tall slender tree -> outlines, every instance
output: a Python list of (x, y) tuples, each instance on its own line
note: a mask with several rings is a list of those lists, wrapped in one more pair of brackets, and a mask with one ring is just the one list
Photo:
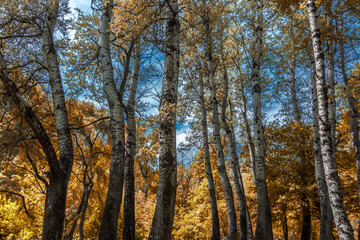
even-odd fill
[(165, 49), (165, 70), (163, 82), (162, 91), (159, 109), (160, 114), (159, 125), (159, 178), (155, 212), (150, 232), (149, 239), (171, 239), (172, 230), (175, 211), (175, 204), (177, 185), (177, 169), (176, 146), (176, 113), (178, 86), (180, 47), (180, 33), (179, 8), (177, 0), (167, 0), (165, 4), (166, 28), (165, 32), (166, 36)]
[[(220, 227), (218, 210), (214, 183), (210, 158), (209, 142), (208, 135), (208, 129), (207, 112), (205, 102), (205, 90), (204, 92), (205, 85), (202, 71), (200, 70), (199, 74), (200, 86), (199, 97), (201, 113), (201, 129), (202, 133), (203, 145), (205, 165), (205, 170), (208, 183), (208, 186), (210, 201), (212, 217), (212, 240), (216, 240), (220, 239)], [(199, 69), (202, 69), (200, 66)]]
[(338, 234), (341, 240), (350, 240), (354, 239), (353, 231), (344, 206), (342, 190), (337, 170), (334, 147), (332, 142), (331, 133), (331, 126), (329, 120), (328, 99), (325, 84), (325, 74), (324, 55), (321, 44), (321, 34), (317, 19), (317, 12), (315, 2), (314, 0), (308, 0), (307, 2), (308, 20), (309, 18), (311, 36), (312, 40), (315, 63), (316, 88), (318, 99), (319, 121), (319, 127), (321, 147), (321, 152), (324, 165), (325, 174), (330, 200), (330, 202)]
[(204, 24), (205, 30), (205, 42), (207, 62), (207, 71), (210, 84), (211, 94), (212, 115), (213, 132), (213, 136), (216, 150), (217, 158), (217, 166), (223, 188), (224, 190), (226, 202), (228, 218), (228, 239), (237, 239), (237, 224), (236, 215), (233, 192), (229, 178), (227, 174), (223, 149), (223, 146), (221, 142), (220, 123), (219, 104), (217, 98), (217, 86), (215, 76), (214, 62), (213, 55), (213, 46), (212, 35), (209, 16), (209, 11), (205, 0), (203, 2), (205, 8), (204, 15), (202, 20)]
[(135, 238), (135, 184), (134, 167), (136, 151), (136, 118), (135, 120), (136, 93), (140, 68), (140, 59), (141, 49), (140, 40), (138, 40), (135, 49), (135, 56), (132, 76), (130, 85), (129, 90), (129, 94), (126, 109), (127, 137), (126, 147), (125, 164), (125, 177), (124, 206), (124, 210), (123, 219), (127, 219), (124, 221), (123, 234), (123, 239), (134, 240)]
[(332, 228), (333, 220), (330, 203), (328, 188), (326, 184), (324, 166), (321, 153), (320, 136), (319, 129), (319, 125), (318, 118), (319, 120), (318, 100), (316, 88), (315, 69), (315, 63), (312, 56), (311, 61), (311, 67), (310, 65), (311, 73), (312, 99), (313, 105), (312, 109), (313, 129), (313, 144), (315, 163), (315, 174), (317, 185), (320, 201), (320, 230), (319, 239), (322, 240), (331, 239), (332, 235)]
[(99, 45), (100, 60), (102, 68), (102, 75), (103, 87), (108, 103), (110, 112), (111, 132), (111, 144), (112, 142), (110, 169), (109, 180), (109, 184), (99, 232), (99, 239), (116, 239), (117, 233), (118, 221), (122, 199), (124, 176), (125, 139), (124, 128), (124, 112), (121, 95), (115, 84), (114, 73), (111, 56), (110, 33), (110, 26), (114, 4), (114, 0), (110, 0), (102, 4), (102, 11), (100, 23), (100, 47)]
[(251, 77), (253, 91), (254, 113), (254, 135), (255, 157), (255, 161), (254, 165), (255, 169), (255, 177), (257, 193), (258, 207), (258, 212), (255, 236), (257, 240), (273, 240), (271, 215), (271, 211), (267, 188), (266, 181), (265, 152), (265, 141), (263, 124), (262, 119), (261, 89), (260, 72), (261, 63), (263, 52), (263, 0), (255, 0), (256, 4), (256, 28), (255, 55), (253, 59), (253, 63)]
[[(360, 180), (359, 182), (360, 176), (360, 149), (359, 126), (359, 113), (356, 107), (356, 100), (354, 97), (349, 84), (349, 78), (346, 71), (346, 62), (345, 45), (342, 40), (340, 43), (340, 66), (343, 79), (350, 112), (351, 122), (351, 128), (353, 140), (354, 152), (354, 156), (356, 164), (357, 169), (358, 187), (358, 195), (360, 201)], [(343, 17), (340, 15), (340, 27), (343, 32), (344, 30), (343, 21)], [(360, 237), (360, 218), (359, 220), (358, 236)]]

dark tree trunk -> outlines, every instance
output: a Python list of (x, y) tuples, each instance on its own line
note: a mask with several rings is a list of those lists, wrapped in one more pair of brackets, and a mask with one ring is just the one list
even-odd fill
[(218, 212), (216, 197), (215, 193), (215, 189), (212, 171), (210, 159), (210, 155), (208, 135), (207, 114), (205, 103), (204, 94), (205, 96), (204, 89), (204, 85), (203, 76), (200, 71), (200, 94), (199, 98), (201, 111), (201, 124), (202, 130), (203, 146), (204, 152), (205, 168), (208, 185), (209, 195), (211, 208), (212, 218), (212, 235), (211, 240), (220, 240), (220, 226)]
[(310, 240), (311, 238), (311, 215), (310, 206), (310, 202), (308, 198), (304, 193), (302, 199), (302, 225), (301, 240)]
[(286, 203), (284, 203), (282, 209), (282, 220), (283, 234), (283, 238), (284, 240), (288, 240), (288, 232), (287, 215), (287, 208)]
[(47, 68), (52, 95), (54, 108), (55, 120), (59, 150), (59, 158), (57, 158), (56, 152), (44, 128), (32, 109), (21, 95), (17, 87), (8, 74), (5, 61), (0, 53), (0, 66), (1, 68), (0, 77), (12, 101), (20, 111), (25, 120), (32, 130), (43, 150), (49, 167), (49, 183), (47, 190), (45, 209), (45, 214), (43, 224), (42, 239), (47, 240), (62, 239), (65, 215), (66, 200), (68, 183), (73, 163), (73, 147), (68, 120), (65, 100), (57, 53), (53, 39), (53, 35), (58, 16), (59, 0), (51, 0), (48, 5), (48, 10), (42, 32), (43, 50), (47, 64)]
[(177, 183), (177, 170), (176, 147), (176, 113), (178, 84), (180, 47), (180, 25), (178, 13), (179, 13), (178, 4), (177, 0), (170, 0), (165, 3), (166, 13), (166, 29), (165, 64), (165, 73), (159, 110), (161, 118), (159, 124), (159, 177), (158, 186), (156, 207), (151, 229), (149, 239), (171, 239), (172, 229), (175, 211), (175, 206)]
[(140, 40), (136, 45), (135, 57), (132, 78), (131, 84), (130, 85), (129, 94), (126, 111), (127, 121), (127, 140), (125, 162), (125, 182), (124, 205), (124, 213), (123, 217), (124, 221), (123, 232), (123, 240), (135, 240), (135, 186), (134, 165), (134, 161), (136, 153), (136, 131), (135, 108), (136, 103), (135, 101), (138, 78), (139, 74), (140, 56)]
[[(229, 87), (229, 81), (225, 64), (224, 65), (223, 53), (221, 53), (222, 62), (223, 66), (224, 78), (223, 84), (224, 90), (224, 94), (223, 98), (221, 116), (222, 124), (223, 128), (226, 133), (229, 144), (229, 147), (231, 159), (230, 163), (233, 177), (233, 182), (238, 201), (239, 208), (240, 214), (240, 240), (254, 239), (251, 225), (251, 221), (248, 222), (248, 218), (247, 205), (243, 185), (240, 168), (238, 162), (239, 161), (235, 139), (232, 128), (229, 123), (226, 117), (226, 112), (228, 103)], [(250, 229), (247, 229), (249, 225)]]
[[(229, 178), (227, 174), (224, 155), (223, 148), (221, 141), (220, 126), (220, 120), (218, 106), (219, 105), (216, 96), (217, 95), (214, 71), (212, 49), (212, 41), (211, 30), (209, 22), (209, 13), (206, 7), (205, 10), (205, 16), (203, 20), (204, 21), (206, 38), (206, 52), (208, 64), (208, 69), (207, 69), (209, 77), (211, 92), (211, 96), (212, 112), (213, 116), (212, 120), (213, 126), (213, 134), (215, 145), (217, 157), (217, 166), (220, 177), (222, 184), (224, 190), (227, 208), (228, 220), (228, 240), (237, 240), (237, 224), (235, 207), (233, 193), (231, 185)], [(203, 0), (204, 6), (207, 3)]]

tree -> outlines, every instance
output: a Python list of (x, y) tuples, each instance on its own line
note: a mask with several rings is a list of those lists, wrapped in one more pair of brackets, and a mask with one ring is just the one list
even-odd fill
[(110, 35), (110, 25), (112, 14), (112, 10), (114, 6), (114, 0), (106, 1), (102, 6), (102, 13), (100, 23), (100, 44), (99, 49), (102, 68), (103, 87), (106, 95), (110, 111), (111, 127), (112, 148), (110, 170), (109, 183), (106, 200), (103, 212), (99, 234), (99, 239), (116, 239), (117, 233), (118, 221), (122, 199), (124, 175), (125, 138), (124, 129), (124, 114), (122, 92), (117, 90), (115, 83), (111, 56)]
[(258, 213), (255, 236), (257, 240), (273, 239), (270, 204), (267, 191), (266, 180), (265, 157), (265, 142), (263, 125), (262, 121), (261, 100), (261, 92), (260, 71), (262, 55), (263, 39), (263, 0), (256, 0), (256, 28), (255, 55), (253, 59), (252, 73), (251, 78), (253, 91), (254, 111), (254, 135), (255, 157), (255, 161), (254, 165), (255, 169), (255, 176), (258, 204)]
[(50, 86), (52, 91), (52, 95), (54, 108), (56, 129), (57, 133), (59, 148), (59, 156), (58, 158), (53, 145), (41, 122), (40, 122), (33, 110), (23, 98), (19, 92), (18, 88), (7, 72), (7, 67), (2, 55), (1, 58), (1, 79), (9, 94), (13, 102), (19, 110), (28, 123), (42, 147), (45, 154), (50, 169), (49, 176), (49, 184), (47, 190), (47, 196), (45, 206), (45, 212), (42, 237), (44, 239), (61, 239), (63, 230), (65, 216), (66, 196), (68, 184), (73, 162), (73, 145), (69, 126), (64, 93), (60, 71), (57, 52), (54, 41), (54, 32), (59, 12), (59, 0), (55, 0), (45, 3), (46, 16), (41, 27), (41, 33), (43, 53), (47, 62), (46, 68), (48, 73)]
[(318, 98), (319, 120), (319, 127), (321, 146), (321, 152), (324, 165), (326, 181), (328, 188), (331, 206), (336, 226), (340, 239), (354, 239), (353, 230), (351, 226), (344, 207), (343, 197), (339, 178), (336, 166), (335, 151), (331, 138), (331, 129), (329, 121), (328, 100), (325, 85), (325, 77), (324, 56), (321, 45), (321, 34), (317, 20), (317, 15), (315, 1), (311, 0), (307, 0), (307, 6), (308, 16), (309, 20), (314, 54), (315, 64), (316, 88)]
[[(210, 24), (209, 11), (206, 9), (205, 15), (203, 19), (205, 30), (205, 42), (207, 62), (207, 71), (210, 84), (211, 94), (212, 118), (214, 144), (215, 142), (217, 157), (217, 166), (225, 194), (227, 208), (228, 214), (228, 239), (237, 239), (237, 228), (235, 207), (233, 193), (230, 181), (226, 171), (225, 159), (224, 157), (223, 146), (221, 142), (220, 127), (219, 105), (217, 98), (217, 85), (215, 79), (215, 72), (213, 58), (213, 53), (212, 30)], [(206, 6), (206, 1), (203, 1), (204, 6)]]
[(178, 86), (179, 67), (180, 45), (180, 32), (179, 9), (177, 0), (170, 0), (165, 3), (166, 28), (165, 32), (166, 36), (165, 45), (165, 64), (163, 84), (159, 110), (160, 115), (159, 124), (159, 177), (156, 207), (149, 237), (149, 239), (170, 239), (171, 235), (175, 210), (175, 205), (177, 182), (176, 135), (176, 113)]

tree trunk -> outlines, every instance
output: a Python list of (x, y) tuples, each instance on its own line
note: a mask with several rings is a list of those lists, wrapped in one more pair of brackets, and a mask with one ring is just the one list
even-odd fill
[(245, 126), (245, 130), (248, 148), (249, 149), (250, 161), (254, 184), (256, 187), (255, 174), (255, 151), (254, 142), (251, 133), (251, 129), (249, 121), (247, 117), (247, 100), (245, 94), (243, 85), (243, 81), (242, 80), (240, 84), (240, 88), (242, 103), (242, 115), (244, 122)]
[(134, 161), (136, 153), (136, 130), (135, 109), (136, 101), (135, 103), (137, 85), (139, 73), (140, 57), (140, 41), (138, 40), (136, 47), (134, 64), (131, 84), (130, 85), (129, 94), (126, 111), (127, 121), (127, 141), (125, 161), (125, 182), (124, 205), (124, 212), (123, 217), (124, 221), (123, 232), (123, 240), (135, 240), (135, 186), (134, 165)]
[(84, 225), (86, 218), (86, 213), (88, 206), (89, 199), (93, 184), (92, 182), (90, 183), (89, 184), (89, 189), (85, 189), (85, 193), (83, 205), (81, 209), (81, 212), (79, 226), (79, 238), (80, 240), (84, 240), (85, 239), (84, 232)]
[[(326, 42), (326, 59), (327, 81), (328, 96), (329, 112), (329, 119), (331, 130), (331, 137), (334, 150), (336, 150), (335, 147), (336, 120), (336, 110), (335, 87), (335, 61), (334, 63), (335, 49), (334, 43), (331, 39)], [(326, 21), (328, 30), (329, 38), (333, 37), (333, 26), (332, 7), (330, 3), (329, 6), (326, 10)]]
[(211, 208), (212, 218), (212, 235), (211, 240), (220, 240), (220, 226), (218, 212), (215, 190), (211, 165), (210, 158), (209, 143), (208, 136), (207, 113), (205, 104), (204, 93), (204, 83), (202, 74), (200, 71), (200, 94), (199, 98), (201, 111), (201, 123), (203, 143), (204, 156), (205, 164), (205, 168), (208, 185), (209, 195)]
[(43, 47), (43, 51), (47, 64), (47, 68), (54, 106), (55, 120), (55, 124), (59, 148), (59, 160), (56, 155), (56, 152), (46, 131), (32, 109), (21, 95), (17, 87), (8, 74), (5, 61), (0, 53), (0, 61), (1, 71), (0, 76), (5, 88), (13, 102), (20, 111), (25, 120), (32, 130), (40, 144), (45, 155), (49, 168), (49, 185), (47, 189), (43, 226), (42, 239), (47, 240), (62, 239), (65, 215), (66, 200), (68, 183), (72, 168), (73, 158), (73, 147), (67, 115), (67, 112), (59, 65), (58, 58), (53, 39), (53, 33), (57, 21), (59, 4), (59, 0), (52, 0), (49, 4), (44, 26), (42, 33)]
[(112, 139), (111, 160), (110, 166), (109, 183), (105, 204), (102, 216), (99, 234), (99, 239), (116, 239), (117, 233), (118, 221), (122, 199), (124, 175), (124, 154), (125, 150), (124, 143), (124, 113), (122, 105), (122, 99), (120, 94), (116, 87), (114, 80), (114, 76), (110, 50), (110, 24), (114, 2), (110, 0), (106, 6), (105, 4), (102, 12), (100, 24), (100, 59), (102, 67), (102, 76), (103, 86), (107, 99), (110, 111)]
[(261, 99), (260, 70), (262, 54), (263, 28), (263, 0), (256, 0), (257, 8), (256, 7), (257, 19), (256, 32), (255, 55), (253, 62), (252, 73), (251, 77), (252, 81), (254, 105), (254, 135), (255, 157), (255, 177), (257, 193), (258, 207), (258, 211), (256, 230), (255, 236), (257, 240), (273, 240), (271, 214), (271, 210), (268, 195), (266, 181), (265, 152), (265, 140), (262, 120)]
[(318, 98), (319, 122), (319, 127), (321, 146), (321, 153), (323, 161), (325, 173), (333, 216), (335, 220), (335, 223), (340, 240), (353, 240), (354, 238), (353, 230), (351, 226), (345, 210), (342, 191), (336, 165), (335, 153), (332, 142), (331, 135), (331, 128), (329, 120), (328, 104), (327, 93), (325, 83), (325, 76), (324, 55), (321, 46), (321, 33), (317, 21), (315, 1), (313, 0), (307, 0), (307, 7), (311, 33), (314, 52), (316, 84), (316, 90)]
[[(310, 203), (309, 199), (306, 194), (305, 190), (308, 185), (306, 177), (306, 155), (304, 151), (300, 149), (299, 155), (300, 153), (300, 158), (299, 162), (300, 166), (300, 173), (302, 189), (301, 197), (302, 213), (302, 225), (301, 240), (310, 240), (311, 236), (311, 216)], [(296, 87), (296, 60), (295, 51), (293, 47), (292, 65), (290, 69), (291, 73), (290, 85), (292, 102), (293, 107), (294, 119), (298, 124), (302, 124), (302, 115), (299, 107), (297, 94)], [(293, 33), (291, 29), (291, 37), (293, 46), (294, 46), (293, 39)], [(301, 142), (299, 138), (299, 142)]]
[(287, 217), (287, 213), (286, 215), (287, 208), (286, 203), (283, 203), (282, 214), (283, 215), (282, 218), (283, 235), (283, 239), (286, 240), (288, 240), (288, 230)]
[(330, 204), (328, 189), (326, 183), (324, 168), (321, 153), (319, 126), (318, 119), (319, 119), (318, 104), (318, 99), (316, 91), (315, 67), (315, 63), (312, 56), (311, 61), (311, 74), (312, 96), (313, 106), (312, 110), (313, 126), (313, 145), (315, 161), (315, 173), (318, 190), (320, 201), (320, 211), (321, 215), (320, 224), (320, 234), (319, 239), (324, 240), (331, 239), (332, 233), (332, 225), (333, 219)]
[(302, 204), (302, 225), (301, 240), (310, 240), (311, 238), (311, 217), (310, 202), (307, 196), (303, 193), (302, 196), (301, 200)]
[(62, 172), (57, 174), (55, 178), (50, 178), (48, 191), (46, 199), (42, 238), (45, 239), (62, 239), (63, 224), (65, 217), (66, 198), (68, 183), (72, 169), (74, 152), (73, 154), (73, 145), (68, 120), (64, 91), (63, 89), (58, 58), (53, 39), (53, 35), (58, 16), (59, 0), (50, 0), (48, 7), (48, 12), (44, 27), (42, 34), (43, 46), (43, 51), (47, 64), (47, 68), (52, 95), (54, 108), (55, 120), (59, 150), (59, 159), (60, 168)]
[[(238, 163), (239, 159), (238, 157), (235, 139), (231, 126), (230, 126), (226, 117), (226, 111), (228, 103), (229, 87), (229, 80), (227, 74), (226, 66), (224, 65), (224, 61), (223, 56), (221, 56), (222, 60), (224, 75), (224, 80), (223, 84), (224, 88), (224, 93), (222, 105), (221, 119), (223, 128), (226, 133), (228, 141), (231, 158), (230, 162), (235, 190), (237, 196), (240, 214), (239, 221), (240, 219), (240, 240), (254, 239), (251, 225), (251, 221), (248, 222), (249, 215), (247, 211), (247, 205), (243, 185), (240, 168)], [(250, 226), (250, 229), (247, 228)]]
[(217, 166), (220, 177), (223, 187), (227, 206), (228, 222), (228, 240), (237, 240), (237, 231), (236, 214), (233, 193), (229, 178), (227, 174), (224, 155), (223, 148), (221, 141), (220, 126), (220, 120), (218, 108), (218, 102), (216, 96), (216, 91), (217, 87), (215, 81), (213, 61), (212, 49), (211, 28), (210, 30), (208, 11), (204, 20), (206, 39), (206, 52), (208, 64), (208, 71), (210, 83), (211, 93), (211, 99), (213, 119), (212, 118), (213, 128), (213, 135), (216, 149), (217, 157)]
[[(346, 95), (347, 97), (350, 111), (351, 121), (351, 127), (353, 139), (354, 152), (356, 165), (357, 169), (358, 187), (358, 191), (359, 201), (360, 199), (360, 149), (359, 128), (358, 111), (355, 105), (356, 100), (353, 95), (348, 81), (349, 81), (348, 76), (346, 72), (345, 55), (344, 43), (341, 40), (340, 47), (341, 67), (341, 71), (342, 73), (345, 86)], [(342, 15), (340, 19), (341, 29), (343, 29)], [(358, 234), (360, 240), (360, 221), (359, 219), (359, 223)]]
[(177, 0), (170, 0), (165, 3), (166, 15), (166, 29), (165, 58), (165, 74), (163, 82), (162, 92), (159, 110), (161, 118), (159, 124), (159, 179), (158, 186), (156, 207), (151, 229), (149, 239), (171, 239), (172, 229), (175, 211), (175, 206), (177, 183), (177, 170), (176, 147), (176, 113), (179, 69), (180, 43), (180, 25), (178, 13), (179, 13), (178, 4)]

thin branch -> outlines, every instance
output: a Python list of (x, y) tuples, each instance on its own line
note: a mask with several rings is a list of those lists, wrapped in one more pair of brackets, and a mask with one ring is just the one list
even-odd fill
[(24, 209), (27, 215), (32, 219), (34, 219), (34, 217), (29, 213), (27, 208), (26, 205), (25, 197), (21, 194), (8, 190), (3, 189), (5, 190), (0, 190), (0, 192), (3, 192), (8, 193), (12, 195), (15, 195), (21, 198), (22, 200), (22, 204), (23, 202)]

